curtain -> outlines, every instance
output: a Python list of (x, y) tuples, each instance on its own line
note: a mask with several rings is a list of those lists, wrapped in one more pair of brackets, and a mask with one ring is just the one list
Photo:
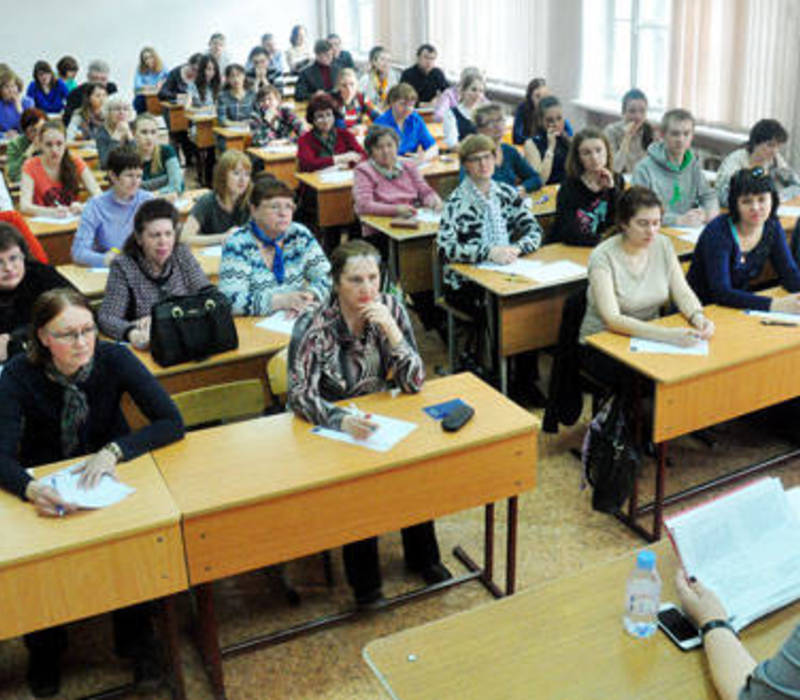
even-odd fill
[(420, 43), (428, 42), (428, 37), (426, 17), (427, 0), (376, 0), (374, 7), (374, 13), (376, 25), (376, 43), (385, 47), (391, 55), (393, 62), (408, 66), (416, 62), (416, 50)]

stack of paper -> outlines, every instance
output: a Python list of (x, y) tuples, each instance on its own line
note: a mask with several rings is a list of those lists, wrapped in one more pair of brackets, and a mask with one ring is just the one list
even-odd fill
[(416, 216), (415, 215), (416, 220), (422, 223), (439, 223), (441, 219), (441, 214), (434, 211), (426, 208), (422, 208), (417, 211)]
[(479, 268), (495, 271), (503, 273), (522, 276), (533, 280), (537, 280), (536, 273), (543, 267), (543, 262), (523, 259), (518, 259), (513, 262), (505, 265), (491, 262), (483, 262), (478, 265)]
[(321, 171), (319, 176), (321, 182), (330, 184), (337, 183), (350, 183), (353, 179), (353, 174), (352, 170), (343, 170), (338, 169), (332, 170)]
[(280, 153), (293, 154), (297, 152), (297, 147), (293, 144), (269, 144), (261, 148), (265, 151), (271, 153)]

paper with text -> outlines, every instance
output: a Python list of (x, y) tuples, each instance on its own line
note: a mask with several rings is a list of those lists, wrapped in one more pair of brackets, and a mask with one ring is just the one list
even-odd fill
[(61, 217), (51, 216), (37, 216), (31, 217), (27, 220), (31, 222), (54, 224), (69, 224), (77, 221), (79, 217), (70, 215), (70, 216)]
[(109, 475), (104, 475), (96, 486), (90, 489), (83, 489), (78, 486), (80, 475), (71, 472), (84, 462), (76, 462), (41, 479), (43, 483), (52, 487), (57, 491), (63, 500), (85, 509), (98, 509), (113, 505), (123, 500), (137, 490), (121, 482)]
[(511, 263), (504, 265), (491, 262), (485, 262), (478, 264), (478, 268), (491, 270), (506, 274), (522, 276), (532, 280), (536, 280), (535, 273), (543, 266), (543, 262), (523, 259), (517, 259)]
[(796, 324), (800, 325), (800, 314), (794, 314), (786, 312), (778, 312), (754, 310), (746, 310), (745, 313), (752, 316), (759, 317), (770, 320)]
[(422, 223), (439, 223), (441, 219), (441, 214), (427, 208), (419, 208), (414, 218), (418, 221)]
[(371, 414), (367, 419), (379, 426), (366, 440), (358, 440), (347, 433), (319, 426), (312, 427), (311, 432), (317, 435), (331, 439), (340, 441), (377, 451), (384, 452), (391, 450), (397, 443), (404, 439), (417, 428), (417, 424), (388, 417), (377, 414)]

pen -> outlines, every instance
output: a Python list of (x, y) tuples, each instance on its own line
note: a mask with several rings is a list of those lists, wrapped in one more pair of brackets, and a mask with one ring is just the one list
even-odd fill
[[(65, 515), (65, 511), (63, 507), (59, 503), (56, 507), (56, 512), (58, 517), (62, 517)], [(50, 477), (50, 483), (51, 487), (57, 492), (57, 489), (55, 477)]]
[[(352, 402), (347, 406), (353, 416), (361, 418), (367, 420), (371, 419), (371, 414), (365, 414)], [(376, 425), (371, 425), (370, 428), (370, 432), (374, 432), (379, 427)]]
[(796, 327), (800, 326), (800, 324), (798, 323), (774, 320), (761, 320), (761, 325), (768, 326)]

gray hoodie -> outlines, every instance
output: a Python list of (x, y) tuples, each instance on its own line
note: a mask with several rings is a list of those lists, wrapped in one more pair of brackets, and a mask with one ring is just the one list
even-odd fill
[(703, 174), (699, 161), (691, 150), (687, 151), (682, 166), (675, 166), (669, 162), (663, 141), (649, 145), (647, 152), (647, 156), (638, 163), (633, 172), (632, 183), (650, 188), (658, 195), (664, 206), (665, 211), (663, 221), (664, 225), (674, 225), (678, 217), (699, 206), (707, 212), (716, 210), (716, 197)]

